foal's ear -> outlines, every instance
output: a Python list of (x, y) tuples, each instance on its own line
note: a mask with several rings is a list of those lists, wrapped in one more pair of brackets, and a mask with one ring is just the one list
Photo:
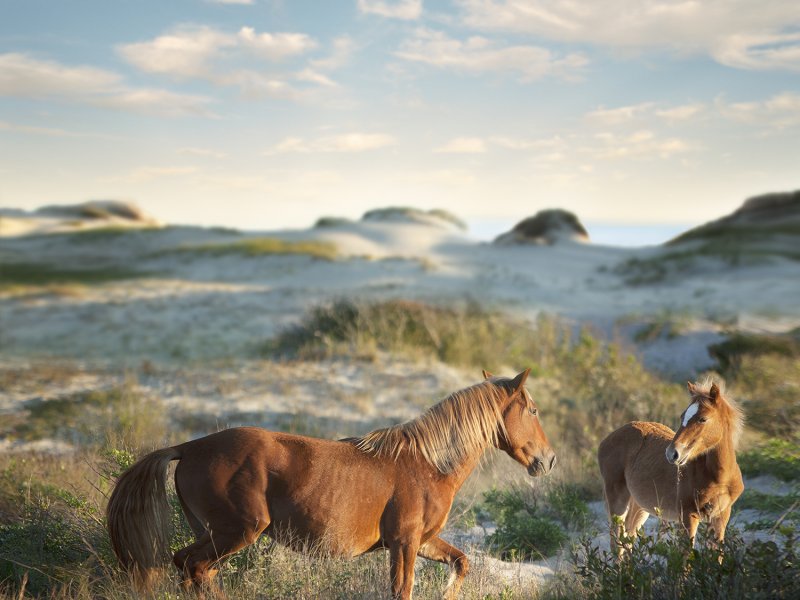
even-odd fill
[(691, 395), (695, 395), (696, 393), (696, 387), (691, 381), (687, 381), (687, 387), (688, 391)]
[(482, 372), (482, 374), (485, 380), (487, 380), (493, 377), (492, 373), (488, 372), (487, 370), (483, 369)]
[(716, 383), (713, 383), (709, 391), (708, 395), (709, 399), (713, 402), (716, 402), (720, 394), (720, 392), (719, 388)]
[(530, 373), (531, 368), (528, 368), (522, 372), (515, 377), (512, 382), (512, 387), (515, 392), (519, 391), (524, 385)]

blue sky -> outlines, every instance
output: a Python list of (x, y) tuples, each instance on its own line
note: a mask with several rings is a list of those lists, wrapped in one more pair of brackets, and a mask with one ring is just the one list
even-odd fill
[(583, 2), (572, 0), (290, 0), (76, 1), (3, 0), (0, 24), (0, 205), (26, 208), (98, 198), (130, 198), (163, 221), (259, 228), (305, 227), (322, 215), (358, 216), (370, 208), (389, 205), (447, 208), (468, 221), (482, 236), (548, 207), (572, 209), (585, 223), (646, 224), (650, 231), (704, 221), (734, 210), (748, 195), (797, 188), (800, 158), (800, 4), (783, 0), (632, 1)]

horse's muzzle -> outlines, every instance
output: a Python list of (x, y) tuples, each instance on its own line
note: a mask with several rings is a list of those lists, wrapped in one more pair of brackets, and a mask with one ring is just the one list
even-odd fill
[(680, 453), (673, 443), (670, 443), (667, 447), (665, 451), (666, 460), (670, 463), (680, 467), (686, 462), (686, 456), (681, 457)]
[(556, 464), (557, 460), (555, 453), (551, 451), (549, 454), (543, 457), (534, 457), (527, 469), (529, 476), (538, 476), (546, 474), (550, 472)]

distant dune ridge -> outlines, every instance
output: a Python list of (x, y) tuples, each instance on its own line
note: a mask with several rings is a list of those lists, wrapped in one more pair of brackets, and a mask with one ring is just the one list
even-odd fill
[(733, 235), (741, 236), (743, 234), (771, 233), (800, 235), (800, 189), (792, 192), (772, 193), (761, 195), (747, 199), (740, 208), (730, 214), (692, 229), (667, 242), (667, 246), (695, 240), (708, 240)]
[(130, 228), (153, 227), (160, 227), (164, 224), (148, 214), (133, 202), (118, 200), (93, 200), (82, 203), (67, 205), (47, 205), (30, 212), (18, 209), (0, 209), (0, 236), (15, 236), (31, 234), (67, 232), (102, 227)]
[(493, 243), (497, 245), (515, 245), (519, 244), (550, 245), (566, 240), (585, 242), (589, 241), (588, 233), (575, 214), (561, 209), (549, 209), (540, 211), (533, 216), (525, 219), (514, 226), (512, 230), (497, 237)]
[[(361, 218), (361, 222), (386, 223), (401, 223), (430, 225), (463, 231), (467, 229), (466, 223), (451, 213), (442, 209), (423, 210), (411, 207), (386, 207), (367, 211)], [(351, 224), (354, 222), (346, 218), (329, 216), (318, 219), (315, 224), (314, 228), (337, 227)]]

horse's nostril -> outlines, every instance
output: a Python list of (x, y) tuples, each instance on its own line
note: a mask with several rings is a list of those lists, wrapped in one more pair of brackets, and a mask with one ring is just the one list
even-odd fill
[(677, 450), (673, 448), (668, 448), (666, 452), (667, 460), (672, 463), (678, 462), (677, 461), (679, 456)]

